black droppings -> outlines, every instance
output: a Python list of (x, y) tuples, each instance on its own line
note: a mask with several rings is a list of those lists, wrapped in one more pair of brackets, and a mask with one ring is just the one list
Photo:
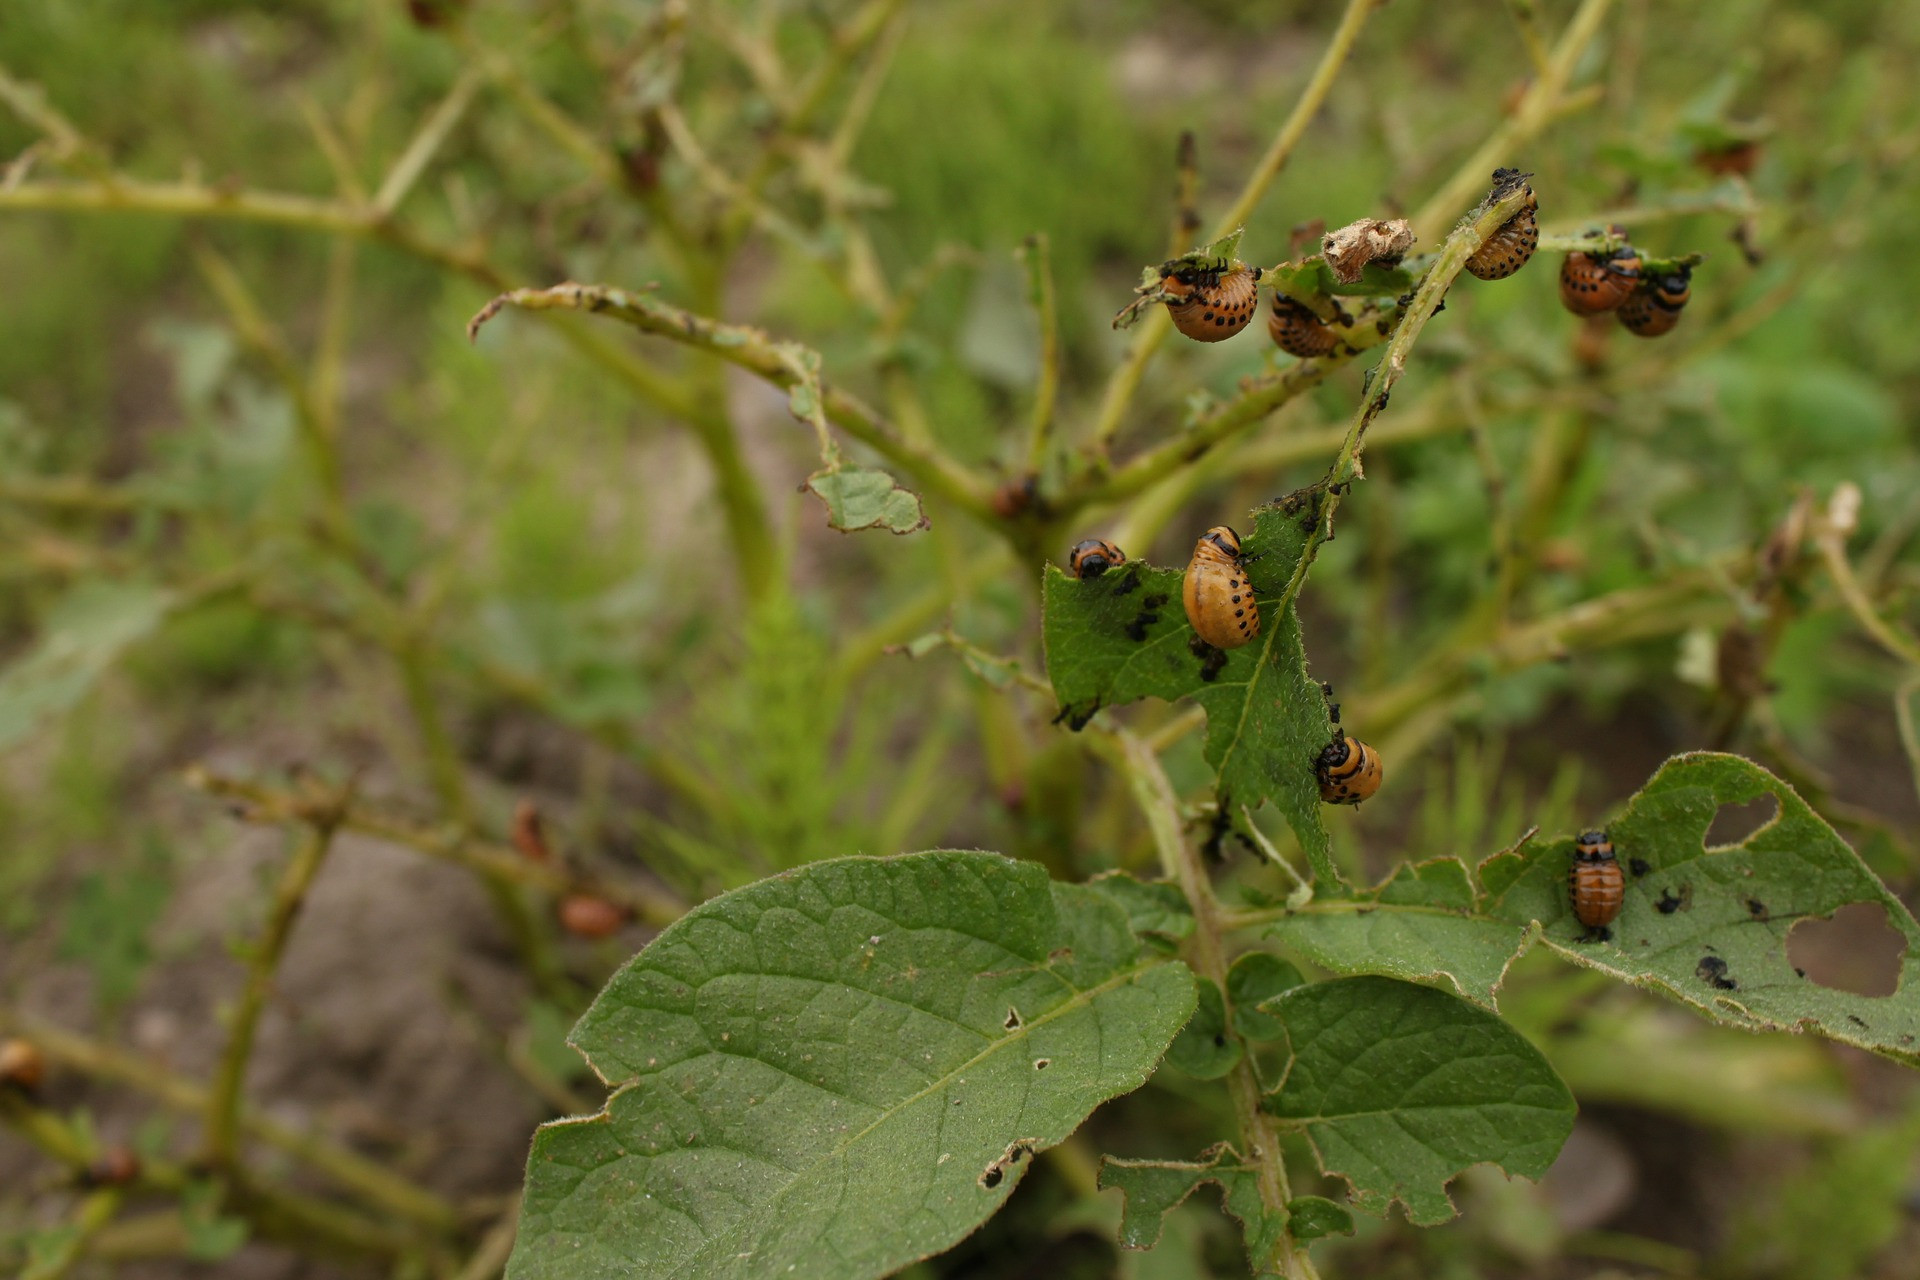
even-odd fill
[(1097, 697), (1083, 710), (1071, 704), (1063, 705), (1051, 722), (1054, 726), (1065, 722), (1072, 731), (1080, 732), (1099, 710), (1102, 704), (1101, 699)]
[(1124, 627), (1125, 634), (1135, 642), (1144, 642), (1147, 638), (1148, 629), (1159, 621), (1160, 616), (1156, 611), (1144, 610)]
[(1206, 653), (1202, 658), (1199, 674), (1203, 681), (1214, 682), (1225, 668), (1229, 660), (1229, 654), (1208, 644)]
[(1651, 869), (1650, 864), (1643, 859), (1636, 857), (1628, 860), (1629, 869), (1635, 878), (1640, 878), (1649, 873)]
[(1702, 958), (1696, 967), (1696, 975), (1717, 990), (1737, 990), (1737, 982), (1727, 976), (1728, 964), (1718, 956), (1709, 955)]
[(1111, 594), (1117, 597), (1126, 595), (1138, 589), (1142, 583), (1139, 567), (1135, 565), (1130, 567), (1122, 578), (1116, 584)]
[(1157, 593), (1143, 597), (1142, 604), (1143, 609), (1159, 609), (1168, 603), (1170, 597), (1164, 593)]
[(1806, 978), (1806, 971), (1802, 968), (1795, 966), (1794, 971), (1797, 976), (1803, 979)]
[(1684, 898), (1674, 896), (1670, 890), (1663, 889), (1661, 898), (1655, 902), (1655, 909), (1665, 915), (1670, 915), (1685, 906)]
[(1756, 898), (1747, 898), (1746, 905), (1751, 917), (1757, 921), (1765, 921), (1770, 919), (1770, 913), (1765, 904)]
[(1853, 1014), (1846, 1014), (1847, 1019), (1864, 1030), (1870, 1029), (1869, 1024), (1858, 1016)]

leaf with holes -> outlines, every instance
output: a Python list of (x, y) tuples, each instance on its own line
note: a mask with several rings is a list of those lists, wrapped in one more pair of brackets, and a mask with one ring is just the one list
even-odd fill
[(1305, 1131), (1325, 1172), (1348, 1180), (1355, 1208), (1381, 1214), (1398, 1198), (1414, 1225), (1435, 1225), (1455, 1216), (1445, 1185), (1456, 1173), (1489, 1161), (1511, 1173), (1537, 1179), (1551, 1165), (1571, 1129), (1576, 1109), (1571, 1094), (1537, 1049), (1496, 1015), (1438, 990), (1377, 977), (1333, 979), (1296, 989), (1261, 1006), (1285, 1022), (1292, 1058), (1284, 1084), (1267, 1100), (1267, 1110)]
[(1202, 1161), (1132, 1160), (1108, 1156), (1102, 1158), (1098, 1182), (1101, 1189), (1120, 1189), (1125, 1199), (1119, 1241), (1125, 1249), (1151, 1250), (1159, 1241), (1165, 1216), (1181, 1205), (1201, 1185), (1211, 1182), (1220, 1188), (1223, 1209), (1241, 1223), (1250, 1262), (1258, 1275), (1274, 1274), (1267, 1265), (1287, 1228), (1286, 1215), (1266, 1209), (1260, 1196), (1257, 1168), (1245, 1162), (1232, 1148), (1223, 1144), (1204, 1152)]
[[(1586, 942), (1567, 900), (1571, 839), (1524, 845), (1482, 864), (1483, 911), (1519, 923), (1540, 923), (1545, 944), (1564, 956), (1678, 1000), (1725, 1024), (1746, 1028), (1811, 1031), (1913, 1064), (1920, 1064), (1920, 924), (1847, 845), (1788, 785), (1744, 757), (1697, 752), (1669, 759), (1608, 828), (1627, 884), (1610, 942)], [(1877, 904), (1906, 943), (1897, 991), (1881, 998), (1820, 986), (1798, 974), (1787, 954), (1787, 938), (1798, 921), (1827, 916), (1850, 903)], [(1706, 847), (1707, 834), (1720, 808), (1771, 796), (1779, 811), (1771, 821), (1738, 843)]]
[(613, 978), (570, 1038), (614, 1092), (600, 1115), (548, 1124), (536, 1133), (511, 1276), (514, 1280), (779, 1276), (844, 1280), (883, 1275), (952, 1245), (1002, 1205), (1036, 1152), (1063, 1141), (1100, 1102), (1141, 1085), (1195, 1007), (1191, 972), (1140, 946), (1117, 903), (1085, 887), (1051, 884), (1041, 867), (975, 851), (820, 862), (716, 898), (679, 919)]
[(1443, 858), (1417, 864), (1403, 864), (1367, 897), (1313, 904), (1308, 910), (1281, 918), (1270, 934), (1315, 964), (1340, 975), (1377, 975), (1442, 987), (1488, 1009), (1497, 1009), (1496, 997), (1508, 966), (1526, 946), (1531, 924), (1476, 914), (1474, 889), (1466, 866), (1457, 859)]
[(1205, 757), (1216, 770), (1223, 800), (1253, 809), (1271, 798), (1291, 825), (1320, 876), (1333, 880), (1329, 840), (1322, 820), (1315, 761), (1334, 734), (1325, 699), (1308, 671), (1297, 618), (1291, 608), (1276, 617), (1275, 603), (1298, 565), (1321, 501), (1321, 491), (1311, 488), (1255, 510), (1252, 533), (1241, 544), (1252, 560), (1247, 569), (1261, 613), (1262, 632), (1253, 642), (1226, 652), (1201, 643), (1186, 619), (1182, 598), (1183, 572), (1134, 561), (1094, 578), (1074, 579), (1051, 565), (1045, 572), (1043, 630), (1048, 670), (1065, 723), (1078, 730), (1101, 708), (1152, 696), (1168, 700), (1191, 696), (1208, 714)]

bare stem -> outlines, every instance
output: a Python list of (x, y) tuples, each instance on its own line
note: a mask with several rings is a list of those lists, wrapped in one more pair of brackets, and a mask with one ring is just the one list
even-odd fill
[[(242, 1111), (238, 1121), (243, 1131), (267, 1145), (287, 1153), (322, 1172), (371, 1206), (443, 1232), (458, 1227), (459, 1215), (452, 1205), (376, 1162), (318, 1136), (293, 1130), (255, 1111)], [(0, 1032), (26, 1037), (54, 1061), (91, 1076), (134, 1088), (179, 1111), (203, 1116), (210, 1110), (211, 1094), (204, 1086), (169, 1072), (147, 1057), (139, 1056), (0, 1006)]]
[(1518, 149), (1559, 117), (1562, 96), (1582, 53), (1592, 41), (1613, 0), (1583, 0), (1553, 49), (1545, 70), (1529, 86), (1515, 110), (1492, 131), (1481, 145), (1410, 219), (1422, 243), (1437, 238), (1445, 225), (1470, 199), (1492, 169), (1515, 155)]
[(249, 956), (248, 976), (235, 1011), (227, 1043), (213, 1081), (206, 1118), (205, 1151), (208, 1161), (222, 1168), (235, 1164), (246, 1069), (253, 1049), (258, 1022), (273, 987), (276, 972), (307, 893), (332, 843), (333, 826), (322, 823), (306, 829), (277, 886), (264, 931)]
[(1364, 477), (1361, 459), (1368, 427), (1385, 408), (1425, 324), (1436, 314), (1452, 284), (1480, 245), (1519, 211), (1533, 194), (1521, 183), (1453, 230), (1402, 315), (1366, 388), (1365, 395), (1328, 474), (1329, 488), (1319, 509), (1319, 517), (1292, 576), (1275, 606), (1282, 611), (1296, 598), (1321, 544), (1332, 534), (1332, 517), (1340, 503), (1343, 484)]
[[(507, 306), (531, 310), (578, 310), (613, 316), (646, 332), (712, 353), (786, 390), (802, 384), (808, 378), (799, 362), (808, 354), (795, 343), (777, 341), (761, 330), (699, 316), (643, 294), (602, 286), (569, 283), (542, 290), (518, 289), (494, 299), (469, 324), (472, 333)], [(928, 445), (909, 442), (901, 432), (858, 398), (820, 380), (820, 394), (827, 419), (901, 468), (926, 490), (987, 523), (996, 524), (985, 483), (955, 461)]]
[(1029, 272), (1029, 297), (1040, 326), (1041, 341), (1039, 378), (1029, 430), (1027, 468), (1031, 474), (1043, 470), (1052, 433), (1059, 387), (1061, 354), (1058, 327), (1058, 313), (1048, 237), (1042, 232), (1029, 237), (1022, 251)]
[[(682, 915), (685, 905), (663, 890), (611, 883), (579, 876), (560, 864), (530, 861), (506, 845), (480, 840), (453, 827), (421, 823), (356, 801), (347, 805), (340, 814), (338, 828), (401, 844), (427, 856), (466, 867), (485, 879), (511, 881), (558, 896), (576, 894), (601, 898), (633, 912), (644, 923), (662, 927)], [(237, 815), (248, 821), (277, 824), (311, 822), (316, 797), (265, 786), (198, 767), (188, 771), (187, 782), (195, 788), (242, 803)]]

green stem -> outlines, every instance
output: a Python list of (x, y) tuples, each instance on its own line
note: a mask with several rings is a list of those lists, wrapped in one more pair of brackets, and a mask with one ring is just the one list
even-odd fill
[[(1180, 823), (1178, 798), (1157, 756), (1140, 738), (1124, 730), (1110, 731), (1130, 791), (1150, 831), (1164, 871), (1178, 883), (1194, 914), (1195, 928), (1188, 949), (1197, 973), (1225, 993), (1227, 970), (1222, 913), (1198, 854), (1185, 839)], [(1255, 1164), (1262, 1205), (1278, 1220), (1285, 1220), (1291, 1193), (1281, 1148), (1267, 1115), (1260, 1106), (1261, 1088), (1250, 1056), (1245, 1054), (1227, 1077), (1244, 1153)], [(1309, 1257), (1288, 1232), (1281, 1235), (1275, 1258), (1258, 1260), (1263, 1263), (1278, 1263), (1289, 1280), (1314, 1280), (1316, 1273)]]
[[(544, 290), (518, 289), (495, 298), (469, 323), (470, 334), (508, 306), (531, 310), (579, 310), (610, 315), (646, 332), (715, 354), (787, 391), (807, 380), (797, 363), (806, 353), (795, 344), (778, 342), (756, 328), (728, 324), (663, 303), (643, 294), (608, 287), (568, 283)], [(821, 380), (819, 384), (823, 410), (830, 421), (904, 470), (929, 493), (951, 503), (992, 528), (1000, 523), (992, 511), (988, 488), (978, 477), (930, 444), (913, 442), (861, 400)]]
[(1429, 242), (1439, 236), (1446, 222), (1480, 188), (1489, 172), (1515, 155), (1518, 149), (1559, 117), (1562, 96), (1580, 58), (1596, 34), (1613, 0), (1583, 0), (1551, 53), (1545, 72), (1533, 80), (1513, 112), (1492, 130), (1483, 143), (1410, 219), (1421, 242)]
[(249, 959), (248, 976), (235, 1012), (227, 1043), (213, 1081), (206, 1117), (205, 1155), (213, 1165), (230, 1168), (236, 1160), (246, 1068), (253, 1049), (258, 1022), (272, 990), (277, 969), (307, 893), (332, 843), (333, 826), (322, 824), (308, 828), (277, 886), (264, 930)]
[[(257, 1112), (242, 1111), (239, 1124), (247, 1134), (312, 1166), (364, 1200), (368, 1205), (443, 1232), (459, 1226), (459, 1214), (450, 1203), (359, 1154), (317, 1136), (293, 1130)], [(91, 1076), (133, 1088), (176, 1110), (205, 1117), (212, 1099), (208, 1089), (165, 1070), (148, 1059), (112, 1047), (0, 1006), (0, 1032), (24, 1036), (56, 1062)]]

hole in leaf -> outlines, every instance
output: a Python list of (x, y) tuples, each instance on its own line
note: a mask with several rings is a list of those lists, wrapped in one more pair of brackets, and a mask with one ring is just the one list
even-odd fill
[(1703, 839), (1703, 845), (1708, 849), (1740, 843), (1774, 820), (1778, 813), (1779, 805), (1776, 797), (1769, 793), (1742, 804), (1721, 805)]
[(1023, 1024), (1017, 1008), (1010, 1007), (1006, 1018), (1003, 1023), (1004, 1030), (1012, 1031), (1019, 1030)]
[(1904, 937), (1889, 924), (1884, 907), (1877, 903), (1852, 903), (1838, 909), (1830, 917), (1797, 921), (1787, 937), (1787, 952), (1790, 963), (1810, 981), (1821, 986), (1870, 997), (1892, 996), (1898, 988), (1901, 963), (1906, 948)]
[(1047, 1058), (1039, 1058), (1034, 1061), (1033, 1066), (1036, 1071), (1040, 1071), (1044, 1070), (1051, 1065), (1051, 1060)]

